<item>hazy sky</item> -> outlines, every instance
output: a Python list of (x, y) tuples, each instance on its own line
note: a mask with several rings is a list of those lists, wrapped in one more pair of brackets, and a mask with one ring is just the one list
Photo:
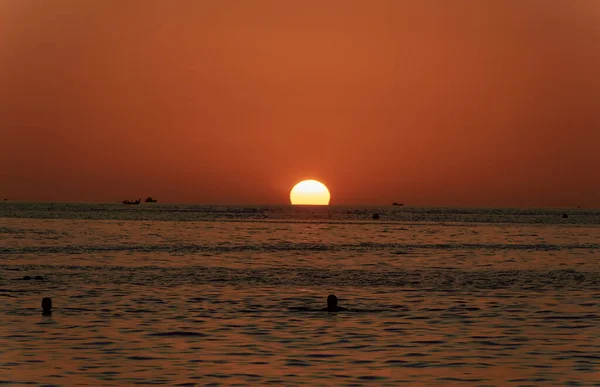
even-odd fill
[(332, 204), (389, 204), (395, 200), (413, 205), (600, 206), (600, 0), (485, 0), (295, 1), (225, 0), (221, 1), (73, 0), (0, 0), (0, 195), (19, 200), (112, 201), (151, 195), (162, 201), (237, 204), (289, 203), (289, 189), (302, 178), (313, 178), (324, 182), (332, 193)]

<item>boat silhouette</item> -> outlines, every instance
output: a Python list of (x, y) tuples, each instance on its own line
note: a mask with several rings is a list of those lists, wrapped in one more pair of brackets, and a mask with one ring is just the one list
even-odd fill
[(132, 201), (128, 200), (125, 200), (121, 203), (131, 205), (136, 205), (140, 204), (141, 200), (141, 198), (136, 199), (138, 200)]
[(157, 199), (153, 199), (152, 197), (147, 197), (145, 200), (146, 203), (156, 203), (157, 201)]
[(405, 205), (402, 203), (394, 202), (393, 201), (392, 206), (401, 206)]

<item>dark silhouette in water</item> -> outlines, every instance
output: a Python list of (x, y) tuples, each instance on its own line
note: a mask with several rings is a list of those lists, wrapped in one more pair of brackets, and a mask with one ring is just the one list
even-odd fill
[(43, 298), (41, 305), (43, 310), (42, 315), (46, 316), (50, 316), (52, 313), (51, 308), (52, 310), (52, 302), (51, 298), (47, 297), (45, 298)]
[(338, 306), (338, 298), (334, 295), (332, 294), (327, 297), (327, 307), (320, 310), (330, 312), (345, 311), (348, 309), (341, 307)]
[(42, 281), (45, 279), (42, 276), (38, 275), (34, 277), (28, 276), (26, 276), (22, 277), (22, 280), (38, 280)]
[(405, 205), (402, 203), (394, 202), (393, 201), (392, 206), (401, 206)]
[(375, 220), (379, 220), (380, 219), (380, 215), (378, 213), (374, 213), (376, 214), (373, 214), (372, 218)]
[(566, 219), (567, 218), (569, 217), (568, 214), (564, 213), (563, 213), (562, 217)]
[[(289, 310), (307, 312), (319, 312), (324, 311), (331, 312), (346, 311), (350, 310), (345, 308), (338, 306), (338, 298), (332, 294), (327, 297), (327, 307), (320, 309), (313, 309), (305, 307), (290, 307)], [(356, 310), (351, 310), (354, 311)]]
[(138, 200), (132, 201), (128, 200), (125, 200), (121, 203), (131, 205), (136, 205), (140, 204), (141, 200), (141, 198), (136, 199)]
[(146, 203), (153, 203), (157, 202), (157, 200), (152, 198), (153, 197), (147, 197), (145, 200)]

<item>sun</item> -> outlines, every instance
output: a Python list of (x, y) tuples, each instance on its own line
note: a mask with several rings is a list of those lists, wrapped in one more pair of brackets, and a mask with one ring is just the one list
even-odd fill
[(314, 180), (307, 180), (300, 182), (293, 187), (290, 194), (291, 205), (328, 205), (330, 201), (330, 193), (327, 187), (321, 182)]

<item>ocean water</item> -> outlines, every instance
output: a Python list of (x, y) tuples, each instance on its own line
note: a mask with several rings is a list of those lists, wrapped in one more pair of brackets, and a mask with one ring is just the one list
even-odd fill
[[(176, 386), (246, 386), (269, 385), (345, 386), (448, 385), (475, 386), (600, 386), (600, 210), (567, 210), (471, 209), (392, 207), (370, 208), (364, 207), (218, 206), (21, 203), (0, 202), (0, 385), (91, 386), (163, 385)], [(349, 311), (335, 313), (293, 310), (298, 306), (316, 310), (325, 306), (325, 297), (334, 292)], [(53, 297), (53, 316), (41, 316), (41, 298)], [(44, 280), (22, 279), (39, 275)]]

